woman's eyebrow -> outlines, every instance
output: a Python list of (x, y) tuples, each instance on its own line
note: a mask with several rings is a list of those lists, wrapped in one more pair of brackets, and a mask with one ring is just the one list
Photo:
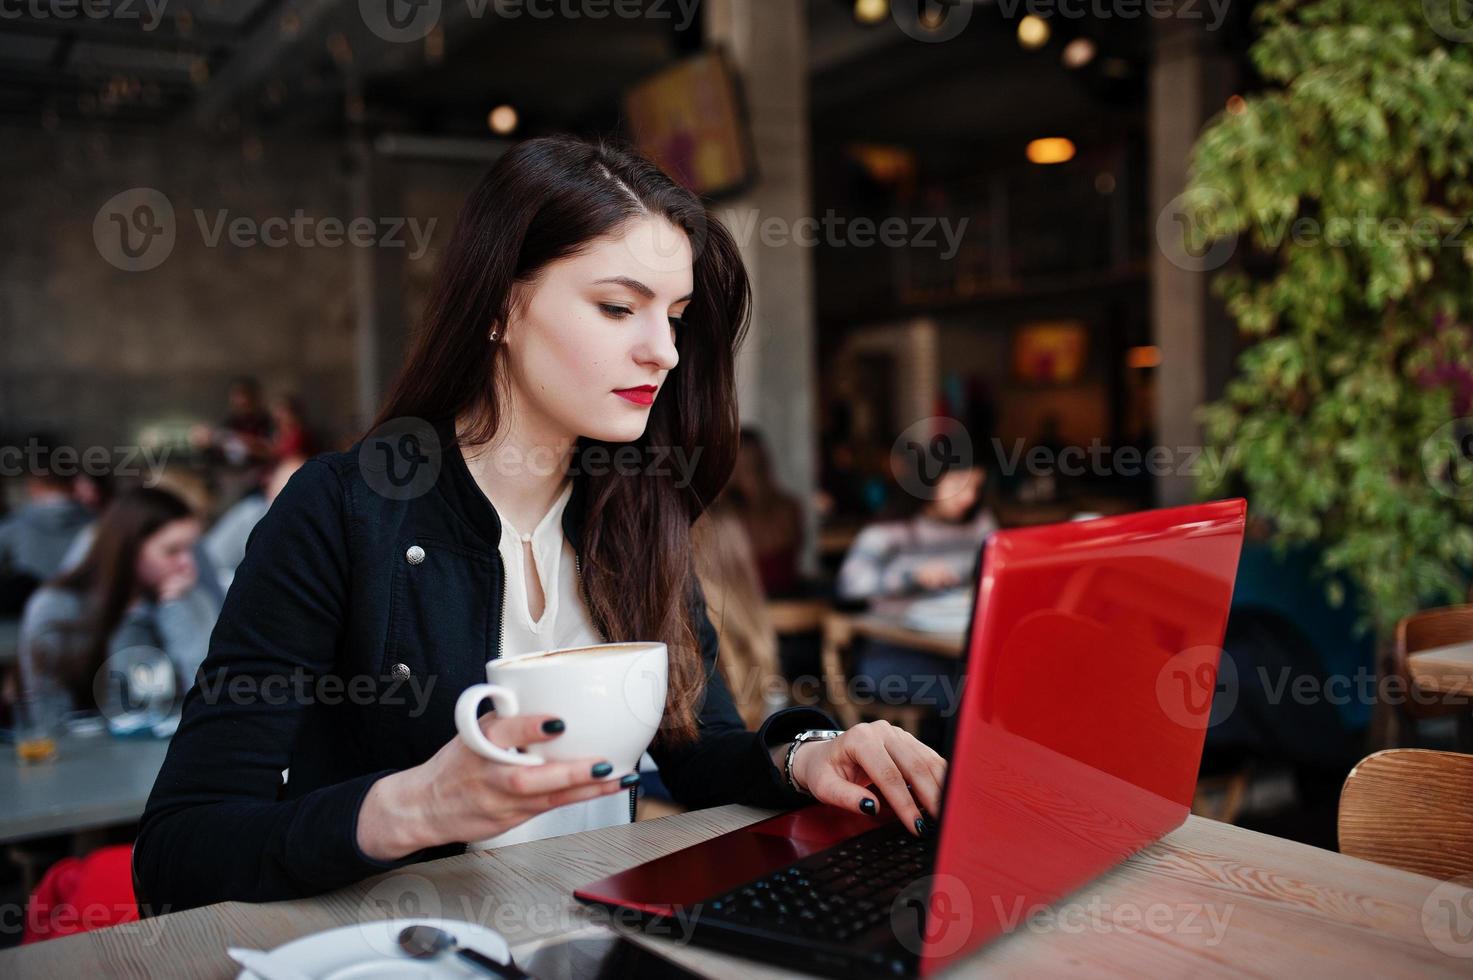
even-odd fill
[[(625, 276), (615, 276), (594, 281), (594, 285), (609, 283), (622, 285), (641, 295), (647, 299), (655, 298), (655, 293), (651, 288), (639, 281)], [(692, 294), (688, 293), (674, 301), (678, 303), (692, 299)]]

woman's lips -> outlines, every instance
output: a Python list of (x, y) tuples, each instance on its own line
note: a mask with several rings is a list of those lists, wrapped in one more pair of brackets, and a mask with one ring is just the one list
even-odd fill
[(652, 404), (657, 388), (653, 386), (639, 386), (641, 387), (615, 390), (615, 394), (637, 405), (646, 406)]

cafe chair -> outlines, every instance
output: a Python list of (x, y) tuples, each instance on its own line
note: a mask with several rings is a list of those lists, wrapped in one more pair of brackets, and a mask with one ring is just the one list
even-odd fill
[(1473, 873), (1473, 755), (1421, 749), (1394, 749), (1377, 752), (1360, 761), (1345, 778), (1338, 813), (1339, 850), (1345, 854), (1441, 879), (1449, 879)]
[(139, 919), (131, 871), (132, 844), (104, 846), (82, 857), (67, 857), (51, 866), (31, 893), (27, 904), (22, 945)]
[(1382, 663), (1382, 676), (1395, 676), (1399, 682), (1399, 690), (1408, 693), (1395, 704), (1377, 703), (1372, 744), (1393, 747), (1416, 741), (1417, 722), (1439, 717), (1456, 716), (1458, 723), (1458, 746), (1465, 750), (1473, 746), (1473, 690), (1467, 690), (1462, 698), (1442, 696), (1431, 690), (1417, 677), (1416, 658), (1419, 653), (1458, 643), (1473, 642), (1473, 603), (1421, 611), (1404, 617), (1397, 625), (1394, 643), (1388, 661)]
[(854, 617), (838, 611), (831, 611), (825, 616), (823, 630), (822, 661), (826, 697), (830, 711), (846, 729), (866, 720), (884, 720), (918, 737), (928, 709), (925, 705), (886, 704), (875, 701), (861, 705), (849, 696), (853, 654), (856, 636)]

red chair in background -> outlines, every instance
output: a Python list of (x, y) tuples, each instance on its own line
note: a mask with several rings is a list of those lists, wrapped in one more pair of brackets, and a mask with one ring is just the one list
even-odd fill
[(48, 869), (28, 900), (22, 945), (136, 920), (139, 916), (131, 876), (131, 845), (115, 845), (100, 848), (83, 857), (67, 857)]

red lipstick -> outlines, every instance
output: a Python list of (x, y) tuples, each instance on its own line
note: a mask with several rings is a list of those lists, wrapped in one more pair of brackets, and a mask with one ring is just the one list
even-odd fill
[(652, 404), (657, 388), (653, 385), (646, 385), (637, 387), (615, 390), (615, 394), (638, 405), (645, 406)]

